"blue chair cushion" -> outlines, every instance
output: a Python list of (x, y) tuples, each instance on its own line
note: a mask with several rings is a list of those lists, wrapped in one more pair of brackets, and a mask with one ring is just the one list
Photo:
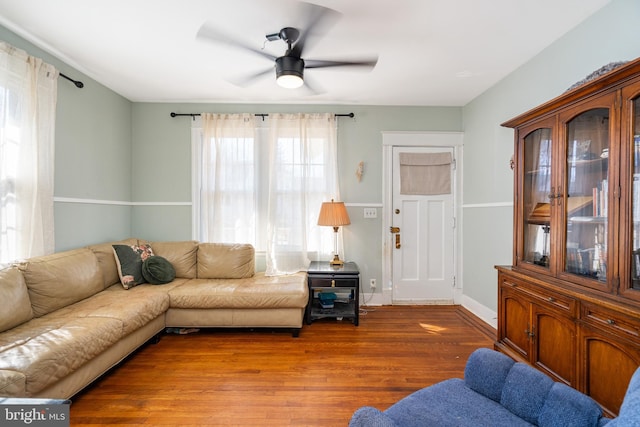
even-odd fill
[(408, 427), (423, 427), (427, 426), (450, 427), (476, 427), (480, 426), (507, 427), (532, 426), (531, 424), (518, 417), (493, 400), (478, 393), (469, 388), (462, 379), (454, 378), (436, 384), (418, 391), (404, 398), (385, 411), (385, 415), (394, 421), (397, 426)]
[(593, 427), (597, 426), (602, 415), (602, 411), (599, 405), (591, 398), (564, 384), (555, 382), (548, 395), (538, 420), (538, 426), (543, 427), (554, 427), (558, 426), (571, 427)]
[(546, 398), (554, 383), (552, 379), (541, 372), (523, 363), (517, 362), (512, 368), (507, 376), (500, 403), (511, 412), (532, 424), (537, 424), (538, 419), (542, 411)]
[(473, 390), (499, 403), (507, 376), (515, 361), (504, 354), (485, 348), (480, 348), (472, 353), (469, 358), (465, 367), (464, 376), (467, 386)]

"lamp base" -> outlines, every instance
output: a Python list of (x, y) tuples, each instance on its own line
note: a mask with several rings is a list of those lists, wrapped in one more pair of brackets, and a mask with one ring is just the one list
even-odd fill
[(338, 254), (335, 254), (333, 259), (330, 261), (329, 262), (330, 265), (343, 265), (344, 263), (341, 259), (340, 261)]

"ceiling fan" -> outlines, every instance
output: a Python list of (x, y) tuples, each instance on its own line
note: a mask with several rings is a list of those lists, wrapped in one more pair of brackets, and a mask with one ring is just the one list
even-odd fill
[[(303, 77), (306, 69), (338, 67), (352, 67), (360, 69), (371, 70), (376, 66), (378, 59), (377, 55), (353, 60), (335, 60), (303, 59), (303, 53), (306, 47), (323, 36), (326, 31), (338, 20), (341, 14), (335, 10), (309, 3), (300, 3), (303, 24), (300, 28), (290, 27), (285, 27), (277, 32), (265, 36), (267, 41), (271, 42), (281, 40), (288, 46), (283, 56), (274, 56), (262, 50), (219, 33), (211, 24), (205, 23), (198, 31), (197, 38), (217, 43), (222, 43), (254, 53), (273, 61), (275, 65), (276, 81), (280, 87), (294, 89), (304, 84), (315, 93), (319, 92)], [(263, 76), (273, 72), (274, 65), (234, 83), (244, 86)]]

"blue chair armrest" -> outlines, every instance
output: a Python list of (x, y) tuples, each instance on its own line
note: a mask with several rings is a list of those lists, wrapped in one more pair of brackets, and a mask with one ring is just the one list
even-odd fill
[(366, 406), (358, 409), (353, 415), (349, 423), (349, 427), (397, 427), (393, 420), (377, 409), (373, 407)]

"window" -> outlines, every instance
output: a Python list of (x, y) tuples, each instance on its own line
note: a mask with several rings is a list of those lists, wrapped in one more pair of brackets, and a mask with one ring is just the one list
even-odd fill
[(46, 254), (54, 251), (53, 208), (53, 178), (55, 113), (58, 73), (55, 68), (5, 43), (0, 41), (0, 263), (6, 263), (18, 259)]
[(327, 255), (332, 246), (333, 230), (317, 226), (317, 216), (322, 202), (338, 198), (336, 152), (336, 138), (337, 132), (335, 118), (329, 114), (272, 114), (266, 119), (248, 114), (223, 115), (203, 114), (201, 123), (194, 126), (194, 237), (200, 241), (250, 243), (258, 250), (266, 253), (268, 275), (297, 271), (306, 267), (310, 256)]

